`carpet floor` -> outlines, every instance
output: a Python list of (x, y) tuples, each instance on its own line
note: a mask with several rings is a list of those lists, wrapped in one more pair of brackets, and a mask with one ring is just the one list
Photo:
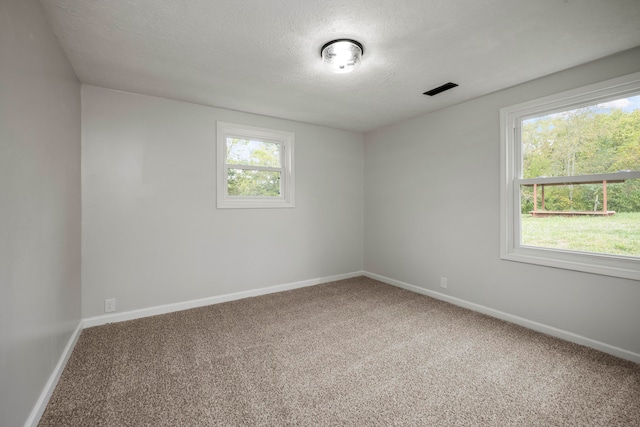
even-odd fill
[(640, 365), (421, 295), (400, 289), (363, 277), (82, 330), (83, 331), (40, 421), (40, 426), (199, 426), (222, 425), (385, 425), (478, 426), (640, 426)]

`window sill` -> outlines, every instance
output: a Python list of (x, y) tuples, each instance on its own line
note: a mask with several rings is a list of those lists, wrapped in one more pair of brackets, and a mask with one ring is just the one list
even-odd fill
[(634, 280), (640, 280), (640, 263), (636, 259), (621, 257), (542, 248), (524, 247), (523, 247), (501, 254), (500, 258), (504, 260), (520, 262), (589, 273)]
[(295, 206), (294, 201), (272, 200), (260, 199), (256, 200), (240, 199), (241, 200), (224, 199), (218, 200), (217, 207), (219, 209), (230, 209), (261, 208), (294, 208)]

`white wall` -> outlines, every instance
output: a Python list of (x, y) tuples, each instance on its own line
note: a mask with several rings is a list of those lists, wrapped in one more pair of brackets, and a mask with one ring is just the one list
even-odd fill
[(0, 426), (23, 425), (42, 391), (80, 318), (80, 86), (45, 19), (40, 3), (35, 0), (9, 0), (0, 2)]
[[(500, 141), (499, 126), (499, 109), (506, 106), (626, 74), (640, 70), (640, 48), (470, 101), (454, 107), (375, 131), (365, 136), (365, 271), (452, 296), (564, 330), (640, 354), (640, 282), (499, 260)], [(440, 276), (448, 276), (449, 284), (447, 291), (439, 287)]]
[[(266, 117), (82, 85), (83, 242), (82, 303), (83, 318), (103, 314), (103, 299), (116, 297), (118, 311), (126, 311), (358, 271), (362, 270), (363, 248), (363, 135)], [(283, 209), (216, 209), (216, 177), (215, 144), (217, 120), (295, 132), (296, 207)]]

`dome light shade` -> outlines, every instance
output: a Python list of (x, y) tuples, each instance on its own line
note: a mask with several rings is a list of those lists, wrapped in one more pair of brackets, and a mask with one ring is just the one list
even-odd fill
[(354, 40), (348, 39), (339, 39), (328, 42), (321, 48), (321, 55), (323, 62), (329, 66), (334, 73), (348, 73), (358, 68), (361, 62), (361, 59), (364, 52), (362, 44)]

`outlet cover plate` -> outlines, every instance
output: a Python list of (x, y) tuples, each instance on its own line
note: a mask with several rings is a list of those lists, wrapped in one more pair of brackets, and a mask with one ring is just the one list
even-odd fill
[(116, 310), (116, 300), (114, 299), (105, 299), (104, 304), (104, 312), (106, 313), (115, 312)]

